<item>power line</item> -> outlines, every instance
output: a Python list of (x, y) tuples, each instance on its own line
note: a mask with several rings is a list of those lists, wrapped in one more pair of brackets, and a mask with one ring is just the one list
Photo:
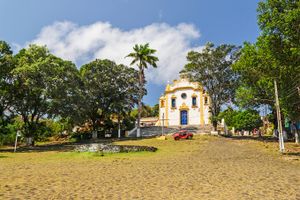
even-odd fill
[(294, 94), (298, 93), (298, 89), (296, 88), (294, 91), (289, 94), (288, 94), (284, 97), (287, 98), (293, 95)]
[(289, 89), (285, 91), (285, 93), (289, 93), (295, 90), (297, 90), (297, 89), (300, 85), (296, 85), (294, 86)]

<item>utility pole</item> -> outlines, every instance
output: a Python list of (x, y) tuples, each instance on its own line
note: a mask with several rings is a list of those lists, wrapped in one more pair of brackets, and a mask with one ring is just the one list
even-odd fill
[(15, 142), (14, 151), (15, 153), (17, 149), (17, 145), (18, 137), (20, 137), (21, 136), (20, 131), (19, 129), (16, 134)]
[(120, 122), (119, 120), (118, 127), (118, 138), (121, 138), (121, 131)]
[(162, 115), (162, 135), (164, 135), (164, 112)]
[(279, 134), (279, 144), (280, 152), (284, 153), (284, 145), (283, 136), (282, 123), (280, 109), (278, 94), (277, 84), (276, 80), (274, 80), (275, 94), (275, 102), (277, 103), (275, 103), (277, 115), (278, 130)]

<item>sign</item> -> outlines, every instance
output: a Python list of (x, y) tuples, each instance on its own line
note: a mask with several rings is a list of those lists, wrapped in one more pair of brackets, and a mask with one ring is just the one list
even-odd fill
[(21, 136), (21, 130), (20, 132), (18, 129), (17, 134), (16, 136), (19, 137)]

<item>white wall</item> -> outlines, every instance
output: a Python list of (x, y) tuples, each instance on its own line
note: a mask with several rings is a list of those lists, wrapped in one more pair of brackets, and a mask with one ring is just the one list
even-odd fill
[[(200, 98), (202, 95), (202, 90), (199, 91), (198, 84), (192, 83), (185, 79), (180, 79), (179, 81), (175, 81), (170, 87), (171, 92), (167, 92), (164, 96), (166, 98), (165, 103), (165, 107), (160, 109), (159, 115), (160, 123), (164, 113), (165, 125), (172, 126), (180, 126), (180, 108), (184, 103), (188, 108), (188, 125), (201, 125), (200, 109), (204, 108), (203, 109), (203, 115), (204, 124), (210, 124), (209, 116), (210, 117), (209, 109), (209, 105), (204, 105), (204, 98), (203, 96), (202, 107), (200, 104)], [(192, 95), (197, 95), (196, 103), (197, 107), (193, 108), (192, 105)], [(176, 109), (172, 109), (172, 96), (176, 96)], [(187, 96), (185, 100), (181, 97), (182, 93), (186, 93)]]

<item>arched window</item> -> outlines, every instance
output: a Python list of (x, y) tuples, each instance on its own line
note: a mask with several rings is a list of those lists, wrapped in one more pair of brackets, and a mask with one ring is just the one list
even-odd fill
[(195, 107), (197, 106), (197, 97), (192, 97), (192, 106)]
[(176, 98), (172, 98), (171, 101), (171, 106), (172, 108), (176, 108)]

